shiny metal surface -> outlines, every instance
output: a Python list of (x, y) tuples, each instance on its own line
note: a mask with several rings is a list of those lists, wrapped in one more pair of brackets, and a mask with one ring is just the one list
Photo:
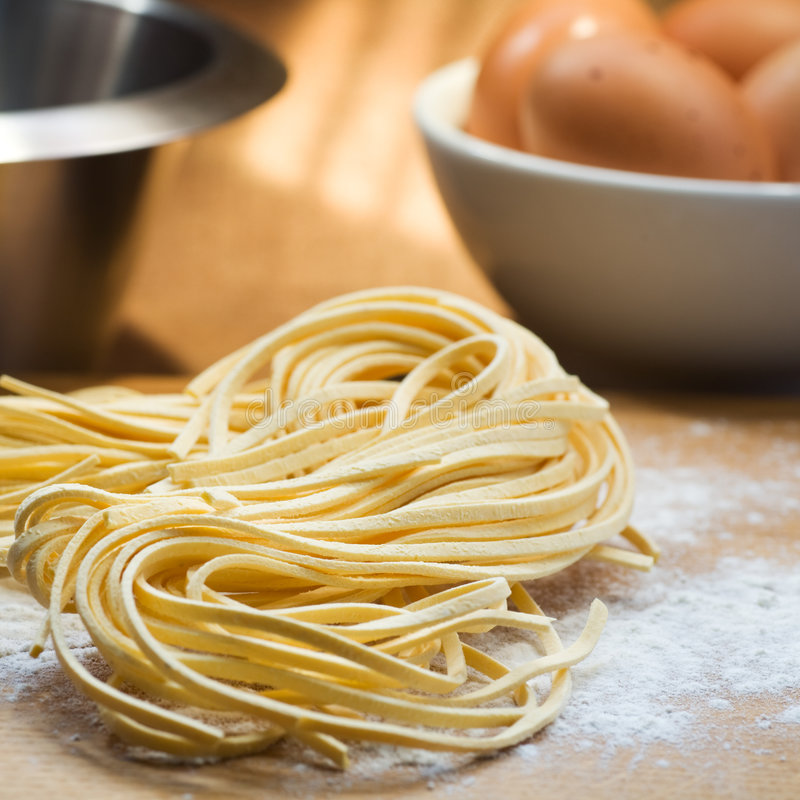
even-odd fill
[(87, 369), (101, 344), (105, 316), (124, 277), (128, 241), (151, 148), (228, 120), (264, 102), (281, 88), (287, 74), (276, 54), (208, 16), (166, 0), (0, 0), (0, 370)]

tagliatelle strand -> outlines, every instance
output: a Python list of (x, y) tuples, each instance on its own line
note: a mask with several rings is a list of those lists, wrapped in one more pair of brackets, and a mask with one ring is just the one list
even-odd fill
[[(432, 290), (401, 287), (360, 292), (321, 304), (210, 367), (179, 394), (145, 395), (106, 386), (62, 396), (6, 377), (1, 384), (18, 395), (0, 398), (0, 518), (8, 567), (48, 611), (36, 652), (49, 634), (62, 665), (76, 685), (97, 703), (108, 726), (127, 742), (185, 756), (231, 756), (258, 751), (289, 735), (344, 766), (348, 739), (462, 751), (494, 750), (523, 740), (554, 719), (569, 696), (569, 668), (589, 654), (604, 624), (605, 607), (595, 600), (583, 635), (566, 649), (523, 585), (587, 557), (646, 570), (658, 554), (649, 538), (629, 527), (633, 490), (631, 454), (606, 402), (563, 371), (552, 352), (529, 331), (468, 300)], [(503, 626), (527, 632), (541, 654), (511, 670), (481, 648), (482, 637)], [(91, 674), (67, 645), (61, 618), (76, 612), (112, 673), (106, 681)], [(550, 673), (550, 690), (541, 699), (527, 681)]]

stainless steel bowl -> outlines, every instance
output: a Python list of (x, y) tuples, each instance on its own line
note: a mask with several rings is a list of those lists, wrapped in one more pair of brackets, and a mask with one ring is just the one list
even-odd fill
[(108, 316), (125, 271), (127, 240), (153, 147), (228, 120), (266, 101), (281, 88), (287, 73), (276, 54), (208, 15), (165, 0), (0, 0), (0, 370), (89, 369), (100, 348)]

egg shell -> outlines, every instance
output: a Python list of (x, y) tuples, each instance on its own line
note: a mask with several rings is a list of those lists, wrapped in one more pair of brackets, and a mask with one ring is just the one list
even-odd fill
[(757, 64), (742, 80), (742, 91), (746, 101), (764, 125), (776, 151), (778, 164), (778, 178), (783, 181), (800, 182), (800, 38), (782, 47)]
[(800, 36), (800, 0), (680, 0), (665, 11), (662, 18), (663, 31), (666, 35), (685, 46), (704, 54), (736, 79), (740, 78), (761, 59), (784, 44)]
[(766, 134), (731, 79), (714, 64), (661, 37), (632, 33), (613, 33), (584, 40), (563, 42), (535, 69), (519, 108), (523, 144), (528, 151), (552, 158), (617, 169), (689, 177), (740, 180), (766, 180), (774, 177), (774, 158)]
[(619, 30), (657, 31), (659, 23), (658, 16), (641, 0), (532, 0), (523, 4), (514, 12), (491, 40), (483, 56), (465, 129), (472, 134), (506, 147), (520, 148), (517, 111), (522, 93), (532, 70), (550, 48), (565, 39), (585, 38), (604, 32)]

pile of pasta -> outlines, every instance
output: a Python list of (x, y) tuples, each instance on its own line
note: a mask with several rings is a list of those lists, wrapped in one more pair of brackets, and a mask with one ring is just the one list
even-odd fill
[[(570, 668), (591, 652), (605, 622), (606, 608), (594, 600), (582, 635), (566, 648), (524, 585), (587, 557), (647, 570), (658, 554), (654, 544), (629, 525), (633, 494), (631, 455), (605, 401), (563, 370), (554, 355), (533, 333), (479, 305), (446, 292), (396, 287), (355, 293), (321, 304), (212, 365), (176, 394), (145, 394), (110, 385), (61, 394), (4, 376), (0, 412), (0, 558), (47, 611), (32, 654), (51, 640), (61, 665), (78, 688), (96, 702), (107, 725), (126, 742), (182, 756), (224, 757), (259, 751), (288, 735), (344, 766), (348, 741), (368, 741), (455, 751), (493, 750), (523, 741), (556, 717), (570, 694)], [(490, 631), (506, 627), (528, 632), (540, 655), (520, 667), (502, 664), (483, 643)], [(87, 667), (68, 646), (63, 619), (76, 613), (107, 666), (107, 675)], [(531, 682), (548, 675), (547, 691)]]

